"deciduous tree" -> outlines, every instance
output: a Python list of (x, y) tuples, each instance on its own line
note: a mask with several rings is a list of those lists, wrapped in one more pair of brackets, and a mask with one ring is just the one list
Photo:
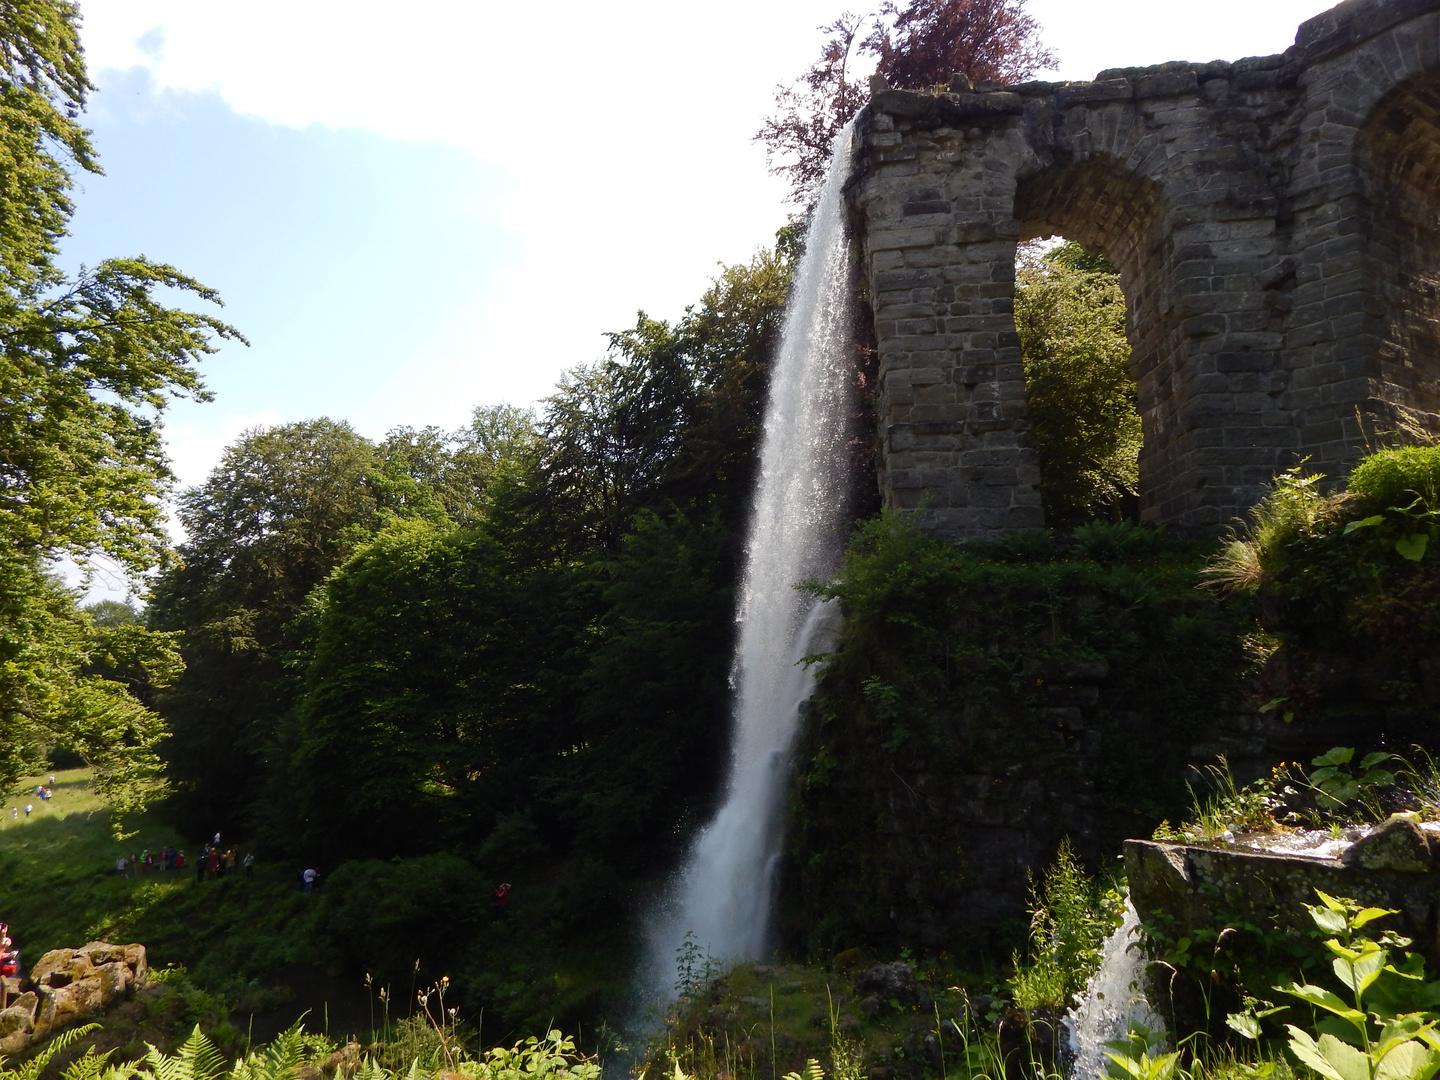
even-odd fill
[[(81, 671), (98, 645), (91, 622), (74, 609), (74, 596), (46, 573), (50, 560), (68, 555), (82, 564), (102, 553), (135, 577), (165, 561), (168, 550), (160, 498), (172, 482), (158, 421), (170, 397), (206, 398), (195, 366), (219, 338), (240, 338), (237, 332), (213, 316), (168, 308), (155, 294), (176, 291), (218, 303), (215, 293), (171, 267), (141, 258), (110, 259), (68, 278), (55, 262), (74, 207), (69, 195), (72, 171), (100, 172), (88, 134), (77, 120), (91, 91), (78, 38), (78, 8), (67, 0), (5, 0), (0, 3), (0, 375), (0, 720), (9, 750), (0, 763), (0, 785), (57, 743), (80, 751), (96, 764), (105, 790), (124, 804), (153, 786), (158, 722), (121, 683)], [(169, 646), (158, 638), (149, 644), (162, 652)]]
[(1026, 0), (912, 0), (901, 8), (888, 1), (874, 14), (862, 16), (847, 13), (819, 30), (825, 35), (820, 57), (800, 79), (776, 88), (776, 111), (766, 119), (755, 138), (765, 145), (771, 170), (790, 181), (792, 201), (804, 205), (812, 199), (825, 170), (835, 136), (869, 98), (863, 79), (864, 57), (874, 57), (874, 68), (893, 87), (912, 90), (949, 82), (957, 74), (973, 83), (983, 81), (1018, 82), (1055, 63), (1055, 54), (1040, 44), (1038, 23), (1026, 10)]

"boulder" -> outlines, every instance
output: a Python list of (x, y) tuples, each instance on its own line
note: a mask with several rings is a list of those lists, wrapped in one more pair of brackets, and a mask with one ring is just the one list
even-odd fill
[(128, 996), (134, 982), (134, 976), (128, 965), (123, 960), (103, 964), (96, 969), (95, 974), (99, 981), (99, 990), (101, 997), (106, 1004), (122, 1000)]
[(854, 985), (857, 994), (864, 996), (873, 994), (886, 1001), (896, 1000), (902, 1005), (914, 1005), (918, 1003), (920, 996), (918, 983), (913, 968), (906, 963), (897, 961), (872, 965), (864, 970), (856, 977)]
[(33, 1029), (33, 1010), (17, 1003), (0, 1011), (0, 1040), (7, 1039), (17, 1032), (28, 1035)]
[(66, 986), (78, 979), (83, 979), (95, 969), (85, 951), (73, 949), (58, 949), (45, 953), (32, 970), (31, 979), (37, 986), (57, 988)]
[(1343, 853), (1342, 861), (1345, 865), (1375, 871), (1390, 870), (1411, 873), (1421, 873), (1431, 870), (1434, 865), (1434, 854), (1425, 832), (1414, 822), (1405, 817), (1393, 816), (1369, 832)]
[(101, 1012), (104, 1004), (99, 979), (85, 979), (63, 986), (42, 988), (40, 1005), (34, 1026), (35, 1038), (42, 1039), (76, 1024), (83, 1018)]

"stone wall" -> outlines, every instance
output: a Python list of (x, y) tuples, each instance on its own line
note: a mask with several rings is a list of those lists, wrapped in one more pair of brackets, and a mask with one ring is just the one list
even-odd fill
[(859, 162), (849, 192), (861, 232), (862, 264), (877, 337), (880, 482), (886, 504), (913, 511), (945, 537), (979, 539), (1043, 523), (1013, 308), (1015, 251), (1020, 240), (1059, 234), (1107, 254), (1121, 271), (1144, 436), (1140, 465), (1141, 518), (1198, 533), (1214, 533), (1254, 505), (1275, 473), (1308, 457), (1313, 467), (1338, 478), (1376, 433), (1408, 427), (1440, 431), (1440, 0), (1350, 0), (1301, 25), (1294, 46), (1278, 56), (1105, 71), (1091, 83), (953, 84), (948, 92), (877, 91), (858, 120)]

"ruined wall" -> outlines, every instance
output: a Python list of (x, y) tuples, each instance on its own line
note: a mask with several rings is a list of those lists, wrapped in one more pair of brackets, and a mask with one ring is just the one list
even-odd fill
[(879, 90), (859, 118), (860, 162), (849, 193), (862, 230), (863, 268), (877, 336), (880, 481), (885, 503), (913, 511), (944, 537), (981, 539), (1043, 523), (1013, 308), (1015, 248), (1020, 240), (1058, 234), (1105, 252), (1120, 269), (1144, 434), (1140, 465), (1141, 518), (1202, 534), (1223, 528), (1258, 500), (1271, 476), (1307, 456), (1318, 470), (1340, 477), (1374, 432), (1409, 427), (1440, 431), (1440, 0), (1351, 0), (1301, 25), (1294, 47), (1277, 56), (1104, 71), (1090, 84), (953, 85), (949, 93)]

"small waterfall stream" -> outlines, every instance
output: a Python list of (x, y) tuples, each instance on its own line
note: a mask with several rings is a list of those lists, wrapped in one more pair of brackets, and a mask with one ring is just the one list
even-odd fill
[(800, 705), (810, 692), (814, 676), (798, 662), (823, 647), (823, 636), (836, 619), (826, 606), (794, 588), (803, 579), (833, 573), (843, 542), (848, 482), (849, 371), (846, 363), (850, 329), (848, 243), (841, 190), (850, 168), (850, 128), (838, 135), (827, 177), (807, 232), (805, 250), (795, 276), (770, 388), (737, 617), (740, 631), (731, 678), (735, 693), (733, 749), (722, 807), (696, 839), (664, 909), (652, 921), (648, 933), (650, 971), (640, 977), (656, 1000), (669, 997), (674, 980), (676, 951), (690, 931), (698, 948), (726, 962), (761, 958), (767, 949), (774, 878), (782, 838), (784, 792)]
[(1156, 1033), (1165, 1029), (1165, 1022), (1151, 1007), (1144, 993), (1146, 958), (1140, 946), (1139, 917), (1127, 899), (1122, 923), (1105, 942), (1101, 964), (1088, 983), (1084, 997), (1067, 1015), (1064, 1021), (1074, 1059), (1069, 1075), (1070, 1080), (1100, 1080), (1107, 1075), (1106, 1043), (1123, 1037), (1132, 1026), (1143, 1026)]

